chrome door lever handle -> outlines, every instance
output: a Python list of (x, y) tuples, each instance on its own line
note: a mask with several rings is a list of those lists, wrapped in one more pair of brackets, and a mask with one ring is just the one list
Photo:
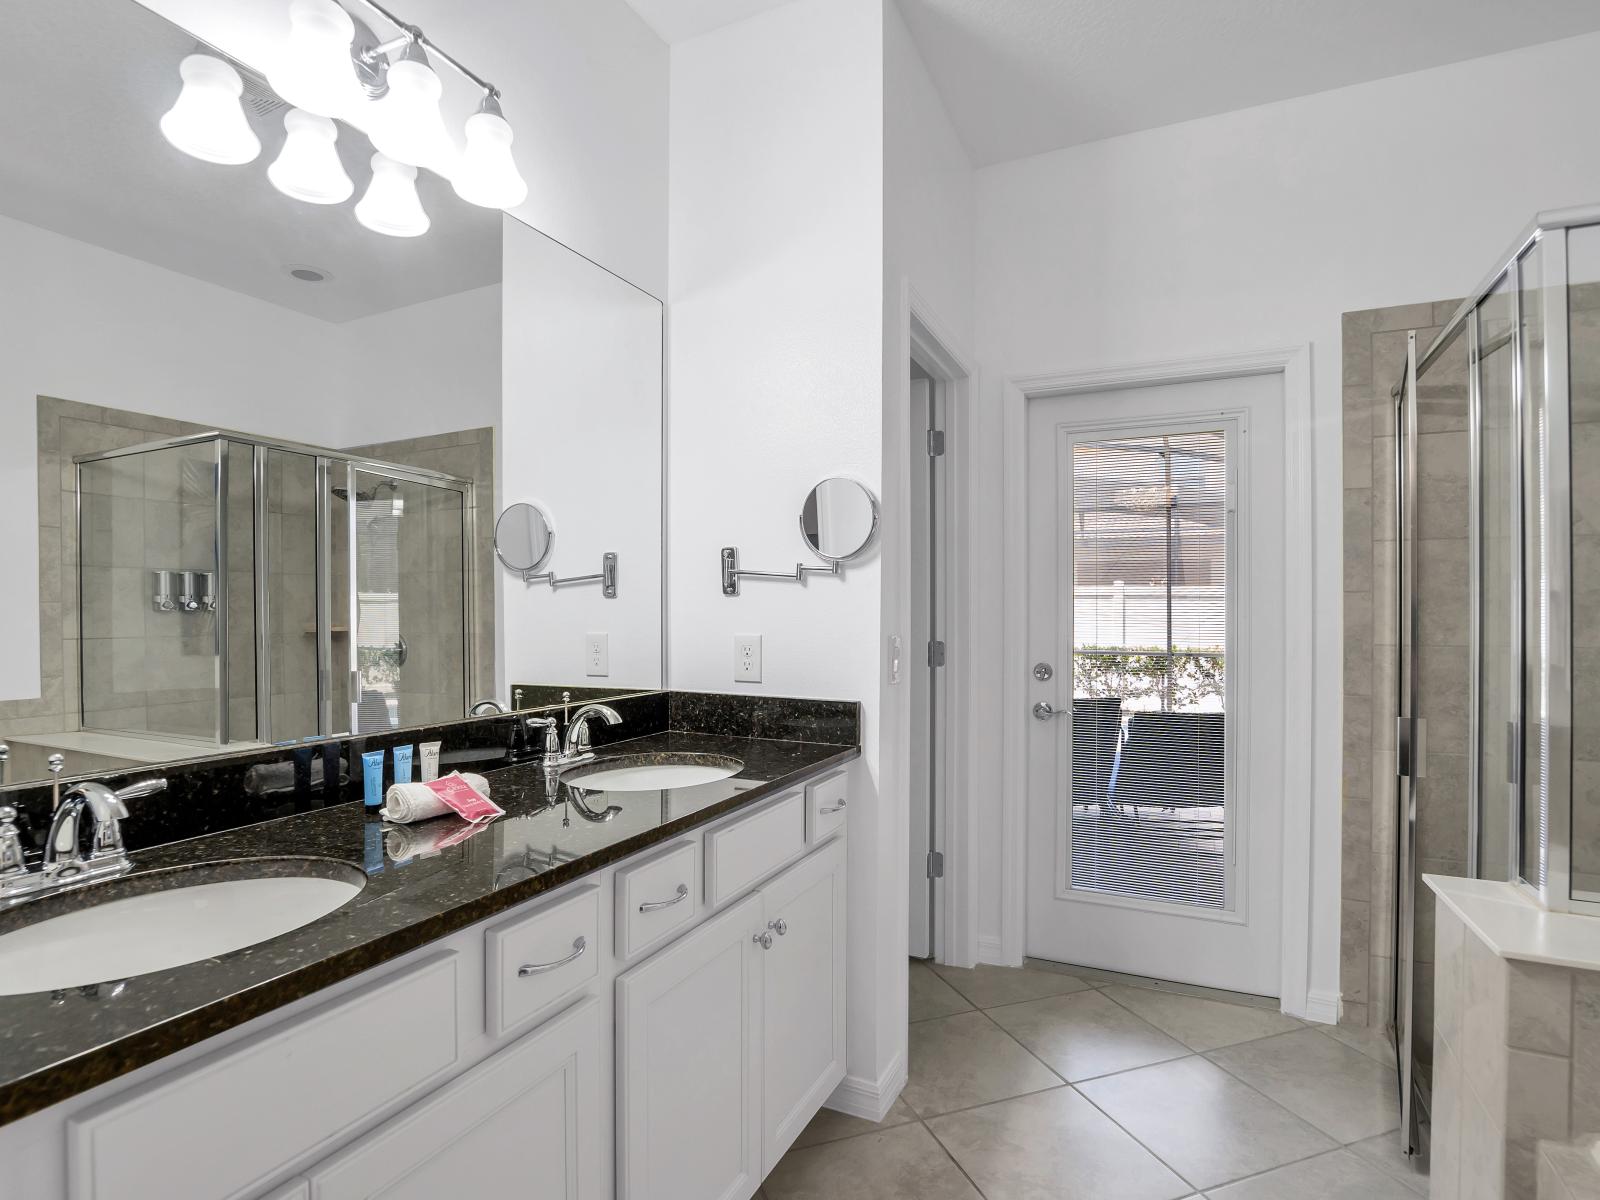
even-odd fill
[(1051, 720), (1055, 718), (1067, 715), (1071, 710), (1067, 709), (1057, 710), (1049, 702), (1041, 701), (1033, 705), (1032, 712), (1035, 719), (1042, 722)]

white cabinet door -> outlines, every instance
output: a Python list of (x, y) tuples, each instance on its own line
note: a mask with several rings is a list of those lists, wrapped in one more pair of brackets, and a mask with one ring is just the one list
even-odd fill
[[(603, 1123), (600, 1006), (592, 997), (572, 1007), (407, 1110), (387, 1124), (308, 1173), (311, 1200), (438, 1200), (442, 1197), (537, 1197), (541, 1200), (602, 1200), (605, 1186), (600, 1131)], [(406, 1046), (396, 1043), (393, 1052), (404, 1055)]]
[(762, 901), (757, 892), (707, 922), (617, 979), (618, 1196), (623, 1200), (748, 1200), (762, 1180), (759, 1072), (762, 949), (753, 939), (763, 932)]
[(841, 838), (801, 862), (760, 889), (768, 930), (774, 935), (771, 948), (761, 955), (763, 969), (763, 1175), (771, 1170), (845, 1075), (845, 844)]

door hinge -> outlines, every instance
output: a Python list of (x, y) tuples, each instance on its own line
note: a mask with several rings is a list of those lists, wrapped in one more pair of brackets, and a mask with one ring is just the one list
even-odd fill
[(944, 857), (941, 851), (930, 851), (927, 856), (927, 877), (931, 879), (944, 878)]
[(928, 663), (931, 668), (945, 667), (947, 655), (945, 642), (941, 640), (931, 640), (928, 645)]
[(939, 457), (945, 455), (946, 445), (946, 436), (944, 431), (931, 429), (927, 433), (927, 452), (930, 457)]

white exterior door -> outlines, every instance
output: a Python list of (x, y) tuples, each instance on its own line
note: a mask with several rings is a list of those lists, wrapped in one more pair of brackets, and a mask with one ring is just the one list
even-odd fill
[(1266, 995), (1279, 993), (1283, 710), (1283, 623), (1283, 381), (1274, 373), (1029, 401), (1029, 732), (1026, 951), (1034, 957)]
[(838, 838), (761, 889), (768, 930), (774, 938), (763, 956), (763, 1174), (770, 1172), (845, 1074), (845, 842)]
[(618, 1196), (623, 1200), (748, 1200), (762, 1179), (761, 1128), (761, 992), (763, 951), (752, 939), (764, 931), (762, 896), (756, 892), (681, 938), (617, 980), (617, 1036)]

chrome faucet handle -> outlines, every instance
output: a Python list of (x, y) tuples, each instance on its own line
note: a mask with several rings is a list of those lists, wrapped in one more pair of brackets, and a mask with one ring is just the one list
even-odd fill
[(8, 744), (0, 741), (0, 786), (3, 786), (6, 782), (7, 769), (10, 751)]
[(65, 768), (65, 755), (60, 753), (53, 753), (47, 757), (47, 768), (54, 779), (52, 797), (52, 811), (59, 809), (62, 800), (60, 781), (60, 776)]
[(20, 833), (15, 824), (17, 813), (16, 809), (8, 805), (0, 805), (0, 879), (25, 873), (26, 869), (23, 848)]
[(546, 764), (553, 764), (559, 760), (561, 753), (561, 747), (558, 721), (552, 716), (534, 716), (525, 718), (525, 726), (531, 730), (542, 731), (543, 735), (542, 758)]

